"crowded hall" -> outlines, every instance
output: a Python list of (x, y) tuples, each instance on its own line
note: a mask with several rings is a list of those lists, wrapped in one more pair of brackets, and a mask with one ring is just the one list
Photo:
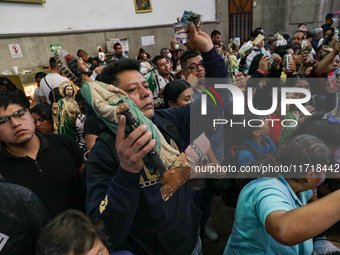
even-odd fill
[(133, 0), (119, 2), (107, 0), (96, 1), (38, 0), (0, 0), (0, 127), (0, 255), (292, 255), (340, 255), (340, 0), (279, 0), (186, 0)]

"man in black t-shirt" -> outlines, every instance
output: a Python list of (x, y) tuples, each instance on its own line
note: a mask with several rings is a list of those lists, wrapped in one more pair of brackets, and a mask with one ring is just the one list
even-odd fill
[(5, 181), (23, 186), (32, 190), (46, 207), (52, 216), (54, 216), (63, 211), (71, 208), (75, 209), (84, 210), (85, 203), (79, 180), (79, 176), (84, 166), (82, 153), (74, 140), (66, 135), (43, 134), (35, 133), (34, 119), (22, 103), (13, 93), (5, 91), (0, 94), (0, 138), (1, 142), (0, 159), (0, 174)]

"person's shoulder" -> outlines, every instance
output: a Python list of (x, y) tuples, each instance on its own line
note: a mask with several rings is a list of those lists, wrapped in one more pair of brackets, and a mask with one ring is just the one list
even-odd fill
[(109, 147), (111, 147), (111, 144), (114, 148), (115, 147), (116, 135), (113, 133), (109, 131), (106, 131), (102, 133), (98, 136), (95, 146), (96, 145), (98, 141), (100, 146), (105, 145)]
[(68, 146), (66, 147), (74, 146), (78, 146), (76, 142), (73, 138), (66, 134), (40, 134), (48, 141), (49, 145), (56, 146)]
[(69, 81), (69, 79), (59, 74), (57, 75), (59, 75), (58, 78), (62, 81)]
[(20, 185), (10, 183), (0, 182), (0, 194), (2, 194), (2, 198), (7, 195), (13, 199), (18, 199), (27, 201), (31, 196), (32, 192), (33, 191), (29, 189)]
[(263, 190), (272, 190), (271, 193), (274, 193), (274, 190), (276, 190), (280, 192), (280, 193), (287, 188), (285, 186), (278, 178), (270, 177), (262, 177), (264, 178), (260, 178), (253, 181), (254, 182), (253, 184), (257, 193), (261, 192)]
[(57, 140), (55, 141), (62, 140), (60, 141), (67, 140), (74, 140), (69, 135), (63, 134), (58, 134), (42, 133), (44, 134), (40, 134), (48, 140), (54, 140), (52, 141)]

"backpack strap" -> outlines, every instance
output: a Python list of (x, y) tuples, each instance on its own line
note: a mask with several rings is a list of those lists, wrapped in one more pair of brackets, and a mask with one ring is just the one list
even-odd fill
[(54, 90), (49, 84), (46, 79), (46, 75), (44, 78), (44, 80), (47, 86), (51, 89), (53, 96), (54, 102), (56, 102), (56, 100)]

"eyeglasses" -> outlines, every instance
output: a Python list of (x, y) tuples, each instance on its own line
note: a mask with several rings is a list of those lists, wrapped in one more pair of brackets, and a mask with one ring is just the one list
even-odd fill
[(27, 113), (26, 108), (22, 108), (12, 114), (13, 115), (8, 116), (0, 117), (0, 128), (3, 128), (8, 126), (9, 124), (9, 122), (12, 117), (18, 120), (20, 120), (24, 119), (27, 115)]
[(193, 63), (191, 65), (183, 69), (189, 69), (193, 72), (194, 72), (198, 71), (198, 67), (204, 68), (204, 65), (203, 67), (202, 63), (197, 64)]

